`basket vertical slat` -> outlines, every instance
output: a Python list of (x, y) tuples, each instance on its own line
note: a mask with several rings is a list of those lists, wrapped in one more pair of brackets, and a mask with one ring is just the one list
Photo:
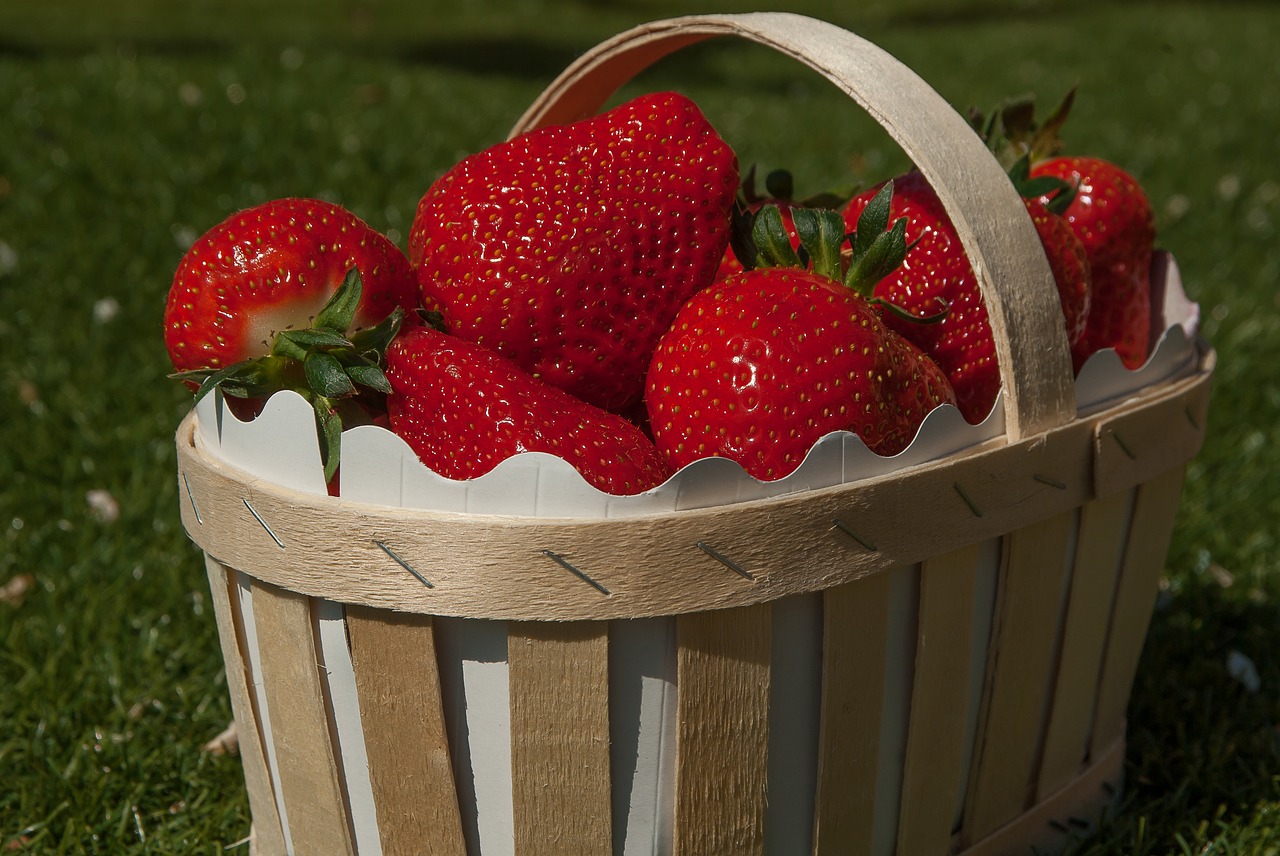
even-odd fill
[(1111, 616), (1110, 628), (1098, 694), (1098, 701), (1090, 747), (1091, 754), (1095, 755), (1124, 735), (1127, 704), (1152, 614), (1167, 551), (1171, 539), (1185, 475), (1184, 464), (1138, 486), (1128, 540), (1124, 552), (1123, 566)]
[(432, 617), (348, 605), (346, 619), (372, 788), (377, 812), (379, 836), (385, 855), (427, 853), (437, 856), (467, 856), (442, 705)]
[(279, 767), (279, 779), (295, 854), (335, 856), (355, 853), (350, 823), (338, 772), (338, 765), (324, 697), (309, 598), (265, 583), (254, 583), (253, 604), (262, 668), (263, 690), (271, 717), (272, 735)]
[(919, 614), (913, 684), (899, 814), (897, 853), (944, 853), (950, 844), (966, 754), (964, 715), (968, 702), (972, 657), (968, 641), (972, 634), (980, 546), (976, 544), (925, 561), (921, 568)]
[(1106, 636), (1100, 616), (1107, 616), (1115, 592), (1128, 524), (1127, 510), (1133, 495), (1133, 491), (1123, 491), (1088, 503), (1081, 510), (1074, 566), (1068, 598), (1052, 709), (1049, 718), (1036, 791), (1038, 797), (1049, 796), (1077, 776), (1086, 762)]
[(681, 615), (677, 618), (678, 662), (677, 758), (675, 792), (674, 856), (762, 856), (766, 803), (771, 647), (771, 608), (768, 603), (719, 611)]
[(611, 823), (608, 676), (608, 626), (606, 622), (546, 623), (520, 622), (509, 625), (509, 663), (511, 734), (512, 791), (516, 856), (535, 856), (552, 853), (567, 856), (599, 856), (613, 852)]
[(217, 623), (232, 710), (237, 729), (237, 736), (248, 800), (254, 827), (256, 852), (264, 856), (283, 856), (286, 852), (285, 843), (251, 689), (241, 635), (237, 630), (241, 623), (231, 597), (232, 572), (214, 559), (206, 556), (206, 568), (210, 585), (212, 604)]
[(875, 794), (883, 707), (881, 697), (885, 683), (890, 613), (890, 573), (882, 573), (826, 590), (823, 596), (823, 668), (818, 783), (815, 813), (814, 856), (860, 856), (871, 853), (876, 811), (875, 799), (848, 800), (847, 794)]
[(1074, 523), (1074, 513), (1064, 513), (1030, 524), (1005, 537), (991, 648), (994, 656), (989, 664), (979, 741), (966, 805), (963, 840), (979, 840), (1020, 814), (1030, 804), (1041, 746), (1046, 698), (1057, 640), (1065, 561)]

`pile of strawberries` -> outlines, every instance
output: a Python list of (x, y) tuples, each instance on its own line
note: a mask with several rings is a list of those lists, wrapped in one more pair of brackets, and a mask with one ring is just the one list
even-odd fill
[[(904, 450), (929, 410), (954, 403), (971, 423), (983, 420), (994, 405), (1000, 382), (990, 327), (972, 270), (934, 191), (912, 171), (832, 206), (742, 194), (736, 155), (688, 98), (657, 92), (572, 124), (540, 129), (465, 158), (429, 187), (418, 206), (406, 253), (340, 206), (310, 199), (281, 199), (235, 214), (198, 239), (179, 265), (165, 308), (165, 340), (177, 374), (201, 395), (218, 386), (241, 418), (251, 417), (273, 391), (293, 388), (313, 403), (330, 485), (337, 479), (342, 427), (374, 422), (399, 434), (431, 470), (453, 479), (474, 478), (521, 451), (549, 452), (569, 461), (595, 487), (616, 495), (643, 493), (695, 459), (730, 457), (762, 481), (792, 473), (819, 437), (836, 430), (852, 430), (880, 455)], [(1095, 350), (1114, 347), (1131, 368), (1146, 360), (1150, 331), (1149, 270), (1154, 234), (1150, 205), (1132, 177), (1101, 159), (1046, 156), (1062, 110), (1040, 129), (1007, 109), (977, 126), (1008, 164), (1054, 269), (1076, 368)]]

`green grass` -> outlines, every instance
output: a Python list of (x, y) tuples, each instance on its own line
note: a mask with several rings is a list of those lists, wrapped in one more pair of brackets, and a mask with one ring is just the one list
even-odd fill
[[(22, 573), (36, 582), (21, 604), (0, 604), (0, 845), (37, 853), (218, 853), (247, 834), (247, 812), (237, 759), (203, 755), (199, 746), (226, 724), (229, 708), (201, 561), (179, 526), (172, 433), (190, 398), (170, 380), (159, 328), (165, 292), (185, 245), (234, 210), (280, 195), (314, 195), (340, 202), (403, 243), (417, 200), (433, 178), (461, 156), (501, 138), (538, 91), (577, 52), (634, 23), (682, 12), (672, 1), (477, 4), (445, 12), (410, 3), (298, 3), (81, 2), (0, 6), (0, 547), (0, 585)], [(1280, 183), (1280, 64), (1272, 39), (1280, 30), (1280, 9), (1264, 3), (905, 2), (798, 6), (856, 29), (905, 60), (960, 109), (1028, 90), (1051, 100), (1076, 81), (1082, 90), (1068, 143), (1130, 166), (1156, 202), (1161, 243), (1175, 251), (1220, 359), (1207, 445), (1190, 470), (1160, 609), (1155, 617), (1131, 706), (1126, 799), (1121, 813), (1081, 853), (1280, 853), (1280, 579), (1277, 575), (1280, 435)], [(792, 166), (805, 188), (886, 177), (903, 162), (881, 133), (822, 81), (759, 49), (710, 44), (668, 61), (637, 85), (680, 87), (696, 98), (748, 163)], [(1263, 687), (1250, 695), (1226, 671), (1231, 649), (1254, 659)], [(93, 490), (108, 490), (120, 504), (117, 520), (99, 519), (85, 498)]]

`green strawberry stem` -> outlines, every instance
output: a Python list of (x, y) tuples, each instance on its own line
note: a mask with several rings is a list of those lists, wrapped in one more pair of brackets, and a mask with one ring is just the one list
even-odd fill
[(266, 398), (276, 391), (288, 389), (297, 392), (313, 406), (327, 483), (332, 480), (339, 466), (341, 438), (344, 422), (359, 419), (361, 407), (356, 400), (369, 391), (383, 397), (392, 391), (383, 369), (385, 351), (400, 329), (405, 313), (399, 306), (378, 325), (347, 337), (363, 292), (360, 273), (354, 266), (315, 318), (311, 329), (281, 331), (275, 336), (270, 355), (248, 359), (220, 369), (203, 369), (174, 373), (169, 377), (200, 383), (194, 398), (197, 402), (215, 388), (232, 397), (250, 399)]
[(1044, 122), (1037, 122), (1035, 116), (1035, 96), (1026, 95), (1008, 99), (991, 112), (989, 119), (977, 110), (970, 109), (970, 122), (1005, 169), (1020, 196), (1030, 199), (1049, 197), (1046, 207), (1053, 213), (1062, 215), (1074, 199), (1078, 188), (1065, 180), (1053, 176), (1029, 177), (1032, 164), (1057, 155), (1063, 148), (1060, 133), (1074, 103), (1076, 87), (1072, 86)]
[(807, 267), (806, 261), (793, 247), (782, 218), (781, 211), (778, 206), (770, 204), (760, 210), (754, 220), (752, 230), (752, 235), (756, 252), (755, 267), (783, 267), (800, 268)]
[[(792, 247), (778, 205), (765, 205), (752, 218), (751, 235), (756, 267), (784, 267), (811, 268), (814, 272), (837, 281), (893, 314), (916, 323), (933, 324), (945, 320), (951, 307), (943, 300), (939, 313), (927, 316), (917, 316), (895, 304), (873, 296), (875, 286), (899, 267), (918, 240), (908, 245), (906, 238), (907, 218), (899, 218), (890, 225), (893, 182), (889, 180), (861, 212), (854, 233), (846, 234), (843, 217), (836, 211), (818, 208), (792, 208), (791, 213), (800, 245), (799, 251)], [(847, 267), (844, 247), (847, 243), (851, 247)]]
[(1059, 177), (1046, 175), (1035, 177), (1030, 177), (1031, 161), (1030, 155), (1023, 155), (1008, 169), (1008, 174), (1017, 192), (1025, 199), (1038, 199), (1042, 197), (1050, 197), (1045, 207), (1052, 212), (1061, 216), (1074, 200), (1078, 190), (1078, 184), (1073, 184)]

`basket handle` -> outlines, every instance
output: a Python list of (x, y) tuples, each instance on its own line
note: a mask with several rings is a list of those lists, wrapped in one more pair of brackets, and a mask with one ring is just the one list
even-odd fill
[(839, 87), (886, 129), (935, 189), (958, 234), (974, 270), (988, 310), (1003, 385), (1007, 438), (1012, 442), (1040, 434), (1075, 418), (1073, 374), (1057, 290), (1038, 236), (1022, 202), (1000, 165), (968, 124), (937, 92), (897, 59), (865, 39), (832, 24), (792, 13), (748, 13), (681, 17), (642, 25), (597, 45), (564, 70), (533, 103), (514, 127), (512, 136), (547, 125), (567, 123), (594, 114), (618, 88), (659, 59), (679, 49), (718, 36), (733, 35), (768, 46), (815, 69)]

